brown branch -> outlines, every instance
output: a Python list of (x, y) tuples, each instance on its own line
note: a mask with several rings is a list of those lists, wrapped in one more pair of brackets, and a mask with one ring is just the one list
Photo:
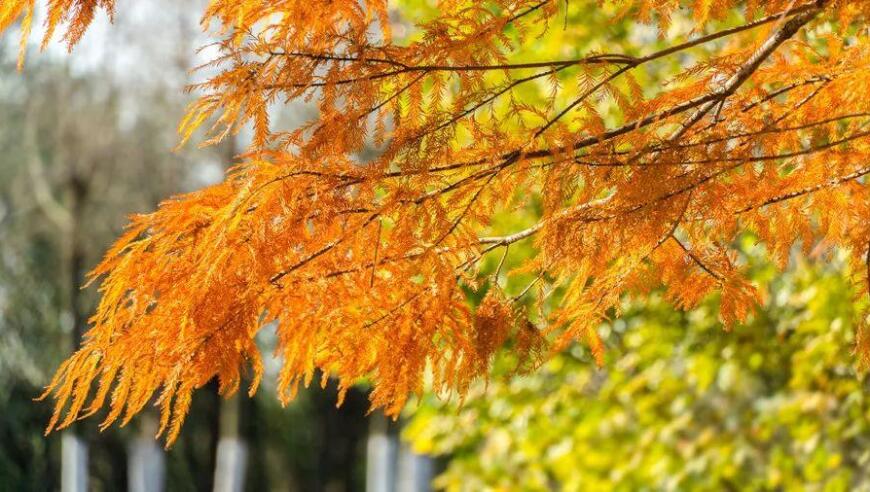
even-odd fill
[(493, 101), (510, 90), (524, 83), (557, 73), (562, 70), (568, 67), (567, 65), (550, 70), (512, 81), (501, 89), (491, 94), (472, 106), (455, 115), (451, 118), (426, 133), (429, 133), (440, 130), (455, 123), (466, 116), (474, 112), (478, 109)]
[(436, 64), (410, 65), (393, 60), (325, 54), (319, 54), (296, 52), (272, 52), (279, 56), (293, 56), (328, 61), (351, 62), (387, 64), (398, 67), (397, 69), (388, 73), (397, 74), (422, 71), (427, 72), (458, 72), (529, 69), (538, 68), (548, 68), (589, 64), (632, 64), (636, 62), (636, 58), (627, 55), (617, 54), (601, 54), (578, 58), (562, 60), (547, 60), (534, 62), (512, 63), (452, 65)]
[[(870, 136), (870, 131), (864, 131), (820, 145), (797, 151), (775, 154), (740, 157), (728, 157), (701, 159), (694, 159), (666, 161), (662, 160), (653, 162), (625, 162), (619, 161), (603, 162), (585, 161), (578, 158), (565, 159), (547, 164), (541, 167), (567, 162), (571, 162), (590, 167), (667, 167), (687, 165), (709, 164), (730, 162), (735, 163), (750, 163), (785, 159), (808, 155), (832, 148), (838, 145)], [(735, 138), (741, 138), (745, 136), (754, 136), (750, 134)], [(765, 132), (757, 132), (760, 134)]]
[(494, 283), (497, 285), (499, 276), (504, 265), (506, 261), (509, 251), (509, 246), (510, 245), (506, 246), (499, 262), (493, 276)]
[(633, 63), (625, 66), (601, 80), (583, 93), (555, 116), (549, 120), (540, 128), (534, 133), (534, 138), (538, 138), (548, 129), (559, 120), (572, 110), (605, 85), (614, 80), (637, 65)]
[(407, 305), (412, 302), (429, 288), (417, 292), (395, 307), (377, 319), (366, 323), (363, 327), (365, 329), (371, 328), (373, 326), (385, 320), (393, 315), (399, 311)]
[(850, 174), (829, 180), (815, 185), (779, 195), (769, 198), (757, 204), (745, 207), (736, 211), (735, 214), (741, 214), (773, 204), (789, 200), (809, 194), (827, 188), (838, 186), (870, 174), (870, 166), (866, 166)]
[(818, 76), (802, 81), (792, 83), (767, 94), (758, 100), (743, 107), (742, 112), (747, 112), (762, 104), (783, 94), (802, 86), (809, 85), (821, 82), (831, 81), (833, 79), (828, 76)]
[(519, 293), (511, 298), (511, 302), (516, 302), (523, 298), (533, 287), (543, 279), (543, 271), (537, 275), (535, 279), (534, 279)]
[(866, 277), (868, 292), (870, 295), (870, 241), (868, 241), (867, 251), (865, 257), (866, 273)]
[(381, 240), (382, 226), (383, 222), (379, 220), (378, 223), (378, 227), (376, 237), (375, 248), (373, 258), (369, 288), (373, 287), (375, 278), (376, 268)]
[(692, 192), (689, 192), (686, 199), (683, 207), (680, 213), (677, 217), (673, 222), (667, 234), (660, 238), (652, 249), (650, 253), (654, 252), (660, 247), (671, 237), (675, 234), (677, 229), (685, 216), (689, 206), (692, 199)]
[(677, 238), (673, 234), (669, 237), (674, 240), (680, 247), (701, 269), (720, 282), (724, 282), (724, 277), (717, 273), (707, 266), (704, 263), (699, 257), (695, 254), (684, 244)]
[[(773, 22), (807, 13), (817, 13), (818, 7), (813, 4), (808, 4), (767, 16), (752, 22), (706, 35), (638, 58), (616, 53), (594, 55), (577, 59), (544, 61), (511, 64), (473, 65), (409, 65), (390, 60), (358, 58), (344, 55), (322, 54), (311, 54), (300, 52), (292, 52), (297, 56), (305, 56), (311, 58), (338, 61), (371, 61), (377, 63), (398, 66), (397, 70), (330, 82), (317, 82), (306, 84), (276, 84), (263, 86), (268, 89), (277, 88), (301, 88), (331, 85), (343, 85), (365, 81), (375, 80), (417, 71), (429, 72), (434, 71), (472, 71), (505, 70), (567, 66), (586, 64), (626, 64), (634, 67), (676, 53)], [(287, 52), (273, 52), (274, 55), (292, 56)], [(548, 1), (544, 1), (532, 10), (544, 5)]]
[(448, 236), (454, 232), (467, 215), (470, 210), (477, 201), (483, 192), (496, 176), (499, 172), (494, 172), (489, 177), (486, 182), (481, 185), (475, 192), (459, 216), (454, 221), (449, 228), (436, 242), (436, 246), (441, 244)]

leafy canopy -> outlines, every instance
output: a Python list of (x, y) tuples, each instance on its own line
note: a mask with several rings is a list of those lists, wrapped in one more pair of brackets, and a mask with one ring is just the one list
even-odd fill
[[(494, 352), (508, 342), (527, 368), (576, 339), (586, 342), (600, 364), (604, 350), (596, 328), (602, 319), (619, 315), (620, 297), (664, 286), (667, 299), (682, 309), (696, 306), (709, 292), (721, 291), (720, 318), (727, 327), (746, 319), (761, 298), (732, 250), (740, 233), (754, 230), (781, 264), (798, 240), (807, 248), (843, 246), (857, 264), (868, 254), (870, 198), (866, 189), (870, 80), (866, 1), (629, 0), (580, 3), (619, 19), (656, 26), (668, 45), (640, 36), (633, 50), (596, 50), (565, 44), (563, 58), (529, 58), (536, 46), (584, 26), (564, 11), (579, 3), (551, 0), (438, 0), (409, 36), (394, 37), (386, 0), (288, 1), (266, 0), (210, 0), (202, 24), (217, 30), (219, 53), (179, 129), (184, 141), (204, 127), (204, 144), (215, 143), (250, 124), (253, 142), (223, 183), (164, 202), (155, 213), (137, 216), (90, 277), (99, 281), (102, 298), (84, 346), (59, 368), (47, 391), (57, 400), (52, 429), (98, 411), (109, 400), (108, 424), (120, 418), (126, 422), (156, 395), (170, 443), (176, 436), (195, 390), (217, 375), (223, 394), (236, 391), (246, 367), (253, 367), (252, 393), (263, 370), (254, 337), (263, 326), (276, 324), (282, 365), (278, 392), (286, 402), (319, 371), (339, 377), (343, 389), (364, 378), (373, 382), (372, 404), (395, 416), (409, 397), (431, 383), (437, 391), (464, 391), (487, 370)], [(532, 274), (528, 287), (510, 296), (494, 283), (475, 310), (465, 296), (480, 287), (477, 273), (483, 257), (501, 257), (520, 243), (532, 243), (535, 254), (514, 270)], [(98, 10), (114, 13), (113, 0), (53, 0), (48, 3), (46, 42), (60, 29), (70, 47), (78, 41)], [(318, 117), (297, 128), (281, 128), (270, 121), (270, 107), (305, 100), (318, 108)], [(535, 209), (536, 221), (503, 236), (487, 230), (495, 211)], [(27, 35), (36, 0), (10, 0), (0, 5), (0, 29), (21, 19)], [(662, 84), (651, 75), (674, 64), (680, 68)], [(556, 287), (564, 292), (558, 304), (546, 300)], [(597, 46), (608, 47), (606, 31)]]

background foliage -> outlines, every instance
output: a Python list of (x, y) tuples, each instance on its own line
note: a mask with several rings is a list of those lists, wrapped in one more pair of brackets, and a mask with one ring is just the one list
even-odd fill
[(602, 325), (601, 332), (608, 348), (605, 366), (596, 370), (587, 350), (578, 344), (526, 377), (510, 378), (514, 361), (504, 355), (500, 360), (500, 374), (477, 386), (462, 404), (443, 405), (430, 398), (415, 410), (406, 436), (419, 451), (452, 456), (446, 471), (436, 482), (450, 490), (571, 490), (870, 490), (866, 469), (870, 461), (870, 404), (867, 373), (856, 371), (853, 357), (856, 305), (840, 261), (833, 267), (817, 267), (798, 256), (795, 267), (782, 274), (757, 258), (758, 245), (747, 239), (742, 250), (752, 252), (752, 279), (764, 285), (770, 302), (747, 323), (725, 332), (716, 317), (716, 298), (687, 313), (676, 311), (657, 295), (642, 303), (625, 301), (623, 318)]
[[(60, 490), (61, 433), (44, 436), (52, 405), (34, 401), (50, 378), (50, 373), (71, 351), (74, 319), (92, 311), (96, 297), (95, 289), (80, 290), (81, 279), (74, 279), (71, 245), (77, 242), (84, 270), (93, 266), (123, 227), (127, 214), (150, 210), (165, 195), (202, 186), (221, 173), (228, 161), (225, 148), (170, 152), (177, 141), (175, 126), (186, 101), (182, 91), (186, 68), (164, 63), (186, 47), (184, 33), (165, 29), (156, 37), (128, 19), (118, 23), (107, 42), (144, 65), (138, 73), (112, 71), (109, 63), (96, 63), (99, 69), (54, 58), (51, 53), (31, 59), (24, 74), (15, 70), (14, 35), (0, 36), (0, 182), (0, 491)], [(249, 443), (250, 457), (245, 486), (251, 490), (360, 490), (364, 482), (365, 397), (361, 392), (350, 393), (346, 407), (335, 410), (335, 386), (303, 392), (291, 408), (281, 408), (273, 389), (267, 385), (264, 392), (242, 402), (240, 437)], [(185, 433), (165, 456), (167, 491), (212, 490), (222, 404), (213, 381), (195, 396)], [(144, 424), (155, 415), (150, 410), (126, 427), (99, 431), (95, 422), (82, 422), (75, 426), (89, 450), (89, 491), (127, 490), (128, 451), (133, 440), (143, 434), (153, 440), (154, 431)], [(145, 28), (166, 19), (185, 28), (185, 6), (176, 7), (167, 1), (160, 13), (144, 21)], [(88, 189), (73, 230), (64, 225), (75, 186)], [(147, 55), (164, 60), (162, 73), (147, 75), (148, 58), (137, 51), (147, 45)], [(268, 352), (271, 341), (262, 346)]]

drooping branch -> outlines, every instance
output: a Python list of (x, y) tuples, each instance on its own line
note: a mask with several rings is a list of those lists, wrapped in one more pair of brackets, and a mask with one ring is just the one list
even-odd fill
[[(138, 217), (94, 272), (103, 295), (87, 345), (61, 368), (48, 390), (57, 400), (55, 423), (65, 424), (107, 402), (112, 409), (107, 422), (130, 417), (157, 393), (171, 441), (177, 432), (195, 388), (216, 376), (227, 393), (236, 390), (245, 367), (261, 368), (254, 338), (262, 328), (276, 326), (280, 399), (287, 401), (319, 371), (338, 377), (342, 391), (363, 378), (373, 383), (372, 404), (397, 415), (410, 393), (463, 391), (486, 372), (499, 346), (557, 350), (576, 340), (587, 343), (598, 361), (604, 360), (597, 324), (618, 310), (621, 296), (662, 288), (666, 298), (687, 309), (715, 290), (722, 294), (720, 314), (726, 327), (745, 318), (760, 295), (742, 276), (732, 246), (744, 231), (756, 232), (775, 251), (786, 251), (797, 239), (819, 237), (846, 248), (867, 242), (859, 211), (870, 208), (866, 185), (868, 149), (868, 43), (864, 36), (836, 32), (788, 43), (817, 16), (821, 25), (858, 34), (865, 18), (854, 2), (764, 1), (758, 18), (640, 55), (606, 54), (566, 55), (539, 41), (564, 4), (553, 0), (440, 1), (437, 13), (409, 41), (393, 42), (386, 1), (282, 2), (213, 0), (205, 16), (223, 27), (211, 78), (193, 88), (202, 94), (181, 126), (184, 139), (211, 120), (210, 142), (253, 123), (254, 143), (223, 183), (166, 202), (153, 214)], [(282, 129), (272, 117), (274, 105), (305, 100), (316, 106), (318, 116), (296, 128)], [(539, 327), (529, 331), (520, 299), (543, 302), (558, 284), (560, 295), (540, 314)], [(662, 19), (686, 2), (623, 0), (624, 8), (660, 9)], [(488, 288), (480, 307), (471, 307), (462, 289)], [(535, 278), (515, 287), (498, 280), (520, 271)], [(693, 32), (704, 33), (710, 21), (702, 8)], [(522, 230), (511, 232), (497, 217), (510, 214)], [(504, 343), (519, 335), (535, 338), (531, 343)], [(9, 14), (8, 2), (0, 8), (0, 26)], [(719, 10), (744, 6), (729, 0)], [(86, 406), (93, 384), (99, 390)], [(512, 272), (518, 257), (527, 263)]]

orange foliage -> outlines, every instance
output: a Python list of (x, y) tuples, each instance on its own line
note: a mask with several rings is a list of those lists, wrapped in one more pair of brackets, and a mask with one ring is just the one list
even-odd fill
[[(102, 299), (83, 347), (61, 366), (47, 390), (57, 400), (52, 429), (99, 410), (109, 400), (108, 423), (129, 419), (156, 395), (170, 443), (176, 436), (195, 389), (218, 376), (223, 394), (235, 392), (247, 367), (253, 367), (255, 391), (262, 368), (254, 337), (264, 325), (277, 325), (281, 399), (289, 400), (320, 371), (338, 377), (343, 390), (363, 378), (373, 382), (372, 403), (395, 416), (411, 393), (423, 392), (425, 376), (438, 391), (462, 390), (488, 370), (492, 353), (513, 336), (513, 349), (532, 357), (582, 339), (600, 361), (604, 354), (595, 326), (618, 311), (620, 298), (661, 286), (676, 305), (689, 309), (714, 290), (722, 293), (721, 317), (726, 326), (745, 320), (760, 296), (743, 276), (732, 246), (743, 231), (754, 231), (782, 263), (796, 241), (842, 247), (863, 263), (870, 243), (870, 199), (865, 176), (870, 173), (870, 46), (867, 31), (868, 1), (749, 1), (747, 23), (718, 32), (709, 26), (745, 3), (734, 0), (622, 0), (626, 15), (664, 27), (680, 6), (692, 6), (696, 36), (680, 44), (641, 56), (596, 53), (577, 59), (512, 62), (551, 23), (561, 23), (559, 0), (438, 0), (440, 15), (418, 26), (423, 35), (403, 44), (391, 40), (386, 0), (287, 1), (265, 0), (210, 0), (203, 23), (220, 25), (222, 56), (213, 63), (220, 73), (194, 87), (202, 94), (179, 127), (185, 141), (205, 122), (212, 121), (206, 143), (216, 142), (251, 123), (254, 143), (222, 184), (165, 201), (155, 213), (138, 216), (90, 277), (99, 281)], [(529, 237), (539, 253), (526, 267), (567, 290), (562, 301), (534, 327), (513, 299), (494, 286), (475, 313), (459, 287), (473, 284), (481, 257)], [(494, 212), (516, 206), (517, 189), (541, 195), (544, 213), (538, 224), (504, 237), (481, 236)], [(716, 57), (691, 65), (667, 87), (640, 88), (632, 75), (652, 63), (707, 45), (719, 46)], [(67, 42), (75, 44), (99, 7), (112, 13), (112, 0), (51, 0), (48, 35), (65, 22)], [(582, 88), (571, 103), (525, 103), (517, 92), (529, 84), (548, 85), (558, 94), (555, 77), (575, 72)], [(294, 100), (314, 101), (320, 116), (299, 128), (273, 128), (268, 107)], [(0, 29), (32, 13), (34, 0), (5, 0), (0, 7)], [(618, 118), (599, 114), (601, 101), (613, 101)], [(378, 155), (365, 163), (357, 156), (374, 145)], [(544, 297), (544, 290), (529, 287), (521, 297)]]

